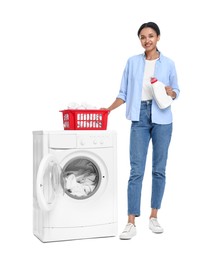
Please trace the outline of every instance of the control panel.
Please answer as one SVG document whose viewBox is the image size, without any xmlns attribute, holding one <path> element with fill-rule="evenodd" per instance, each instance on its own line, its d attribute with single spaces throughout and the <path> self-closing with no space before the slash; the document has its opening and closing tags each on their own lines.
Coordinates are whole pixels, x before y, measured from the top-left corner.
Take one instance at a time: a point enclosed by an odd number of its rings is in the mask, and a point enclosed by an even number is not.
<svg viewBox="0 0 210 260">
<path fill-rule="evenodd" d="M 89 134 L 91 135 L 86 134 L 82 134 L 77 136 L 77 147 L 80 148 L 93 148 L 108 147 L 112 147 L 113 145 L 112 135 L 108 134 L 99 134 L 95 133 L 97 134 Z"/>
</svg>

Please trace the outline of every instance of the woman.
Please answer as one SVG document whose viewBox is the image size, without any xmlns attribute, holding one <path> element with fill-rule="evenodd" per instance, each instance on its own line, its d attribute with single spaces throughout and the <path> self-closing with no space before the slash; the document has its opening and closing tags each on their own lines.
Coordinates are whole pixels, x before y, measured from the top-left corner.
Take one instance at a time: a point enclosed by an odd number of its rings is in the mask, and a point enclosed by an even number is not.
<svg viewBox="0 0 210 260">
<path fill-rule="evenodd" d="M 164 83 L 166 93 L 174 99 L 178 98 L 179 90 L 175 66 L 172 60 L 162 55 L 157 48 L 157 44 L 160 39 L 160 31 L 158 26 L 153 22 L 149 22 L 141 25 L 138 31 L 138 36 L 140 40 L 141 44 L 145 51 L 143 54 L 134 56 L 128 59 L 122 78 L 120 90 L 116 99 L 108 109 L 112 111 L 124 103 L 126 103 L 126 118 L 132 121 L 130 136 L 130 163 L 131 167 L 127 193 L 128 199 L 128 222 L 124 230 L 120 235 L 120 239 L 131 239 L 136 233 L 135 218 L 141 215 L 140 209 L 141 199 L 142 182 L 144 174 L 148 147 L 150 139 L 152 140 L 152 184 L 151 207 L 151 213 L 149 219 L 149 228 L 155 233 L 162 233 L 163 229 L 160 225 L 157 218 L 158 210 L 160 209 L 165 187 L 165 173 L 168 151 L 172 133 L 172 114 L 170 106 L 164 109 L 160 109 L 154 99 L 150 86 L 150 81 L 151 77 L 155 77 L 160 81 Z"/>
</svg>

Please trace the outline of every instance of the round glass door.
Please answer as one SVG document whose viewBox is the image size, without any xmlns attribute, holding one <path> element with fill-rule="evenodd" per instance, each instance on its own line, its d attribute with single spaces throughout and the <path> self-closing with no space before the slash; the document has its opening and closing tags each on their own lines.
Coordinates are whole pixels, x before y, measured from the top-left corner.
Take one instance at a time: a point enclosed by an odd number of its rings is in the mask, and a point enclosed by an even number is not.
<svg viewBox="0 0 210 260">
<path fill-rule="evenodd" d="M 97 163 L 90 159 L 85 157 L 77 157 L 67 162 L 63 169 L 61 176 L 61 184 L 66 194 L 71 197 L 75 199 L 86 199 L 94 195 L 97 191 L 100 185 L 101 181 L 101 173 Z"/>
<path fill-rule="evenodd" d="M 60 166 L 58 164 L 56 159 L 51 155 L 49 155 L 45 157 L 41 161 L 37 175 L 37 197 L 38 203 L 41 209 L 48 211 L 52 209 L 57 199 L 58 193 L 59 193 L 59 189 L 61 170 Z"/>
</svg>

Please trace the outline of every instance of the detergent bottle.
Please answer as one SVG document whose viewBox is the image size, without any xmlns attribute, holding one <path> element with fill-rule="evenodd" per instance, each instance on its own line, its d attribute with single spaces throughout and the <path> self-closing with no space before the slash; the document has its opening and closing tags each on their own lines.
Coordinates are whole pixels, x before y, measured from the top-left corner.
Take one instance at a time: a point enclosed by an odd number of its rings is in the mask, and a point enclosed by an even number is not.
<svg viewBox="0 0 210 260">
<path fill-rule="evenodd" d="M 170 106 L 173 100 L 171 96 L 167 95 L 165 87 L 165 85 L 161 82 L 156 79 L 158 78 L 152 77 L 150 83 L 151 81 L 151 87 L 153 95 L 154 98 L 157 104 L 160 109 L 164 109 Z"/>
</svg>

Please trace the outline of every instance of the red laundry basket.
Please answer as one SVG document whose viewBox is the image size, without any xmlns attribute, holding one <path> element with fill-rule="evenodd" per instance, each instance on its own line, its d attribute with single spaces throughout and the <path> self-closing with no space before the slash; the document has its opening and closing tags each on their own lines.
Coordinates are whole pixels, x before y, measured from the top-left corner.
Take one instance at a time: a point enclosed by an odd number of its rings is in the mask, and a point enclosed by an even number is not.
<svg viewBox="0 0 210 260">
<path fill-rule="evenodd" d="M 86 110 L 74 109 L 69 109 L 65 110 L 61 110 L 60 112 L 62 112 L 63 116 L 63 124 L 64 130 L 106 130 L 108 118 L 109 110 L 92 110 L 94 109 L 89 110 L 85 109 Z"/>
</svg>

